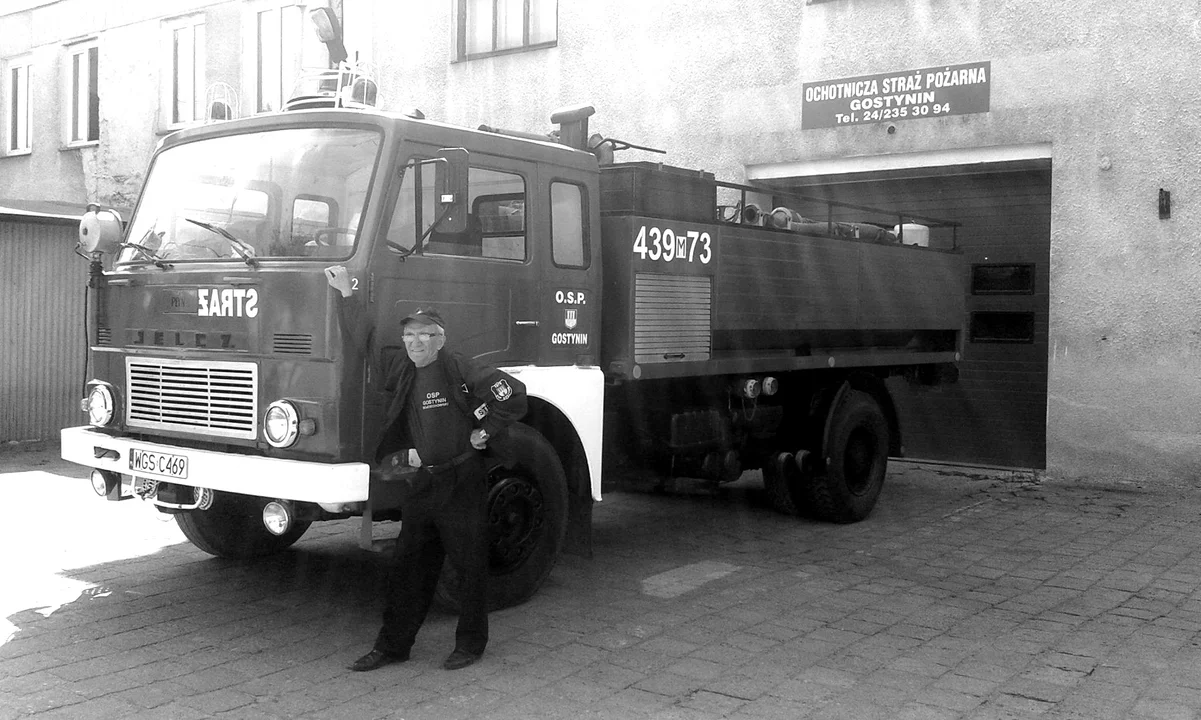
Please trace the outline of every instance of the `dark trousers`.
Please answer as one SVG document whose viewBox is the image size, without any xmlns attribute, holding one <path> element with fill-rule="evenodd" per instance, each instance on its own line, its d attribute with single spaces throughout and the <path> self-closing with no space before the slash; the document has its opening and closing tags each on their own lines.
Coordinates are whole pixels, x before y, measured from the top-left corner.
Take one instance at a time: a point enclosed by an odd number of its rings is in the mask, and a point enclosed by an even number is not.
<svg viewBox="0 0 1201 720">
<path fill-rule="evenodd" d="M 461 608 L 456 633 L 455 649 L 477 654 L 484 652 L 488 637 L 486 586 L 488 567 L 488 544 L 486 520 L 487 489 L 483 457 L 477 455 L 452 469 L 434 475 L 423 469 L 412 477 L 411 492 L 406 495 L 402 509 L 402 524 L 388 581 L 382 627 L 375 642 L 375 648 L 394 655 L 407 656 L 430 607 L 444 560 L 448 559 L 458 576 Z"/>
</svg>

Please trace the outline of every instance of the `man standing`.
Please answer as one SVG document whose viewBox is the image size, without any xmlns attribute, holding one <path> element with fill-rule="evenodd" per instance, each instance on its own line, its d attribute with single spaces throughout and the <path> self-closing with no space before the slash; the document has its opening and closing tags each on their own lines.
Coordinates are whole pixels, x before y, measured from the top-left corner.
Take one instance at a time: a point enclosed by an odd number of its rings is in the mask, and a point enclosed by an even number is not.
<svg viewBox="0 0 1201 720">
<path fill-rule="evenodd" d="M 406 480 L 408 487 L 401 510 L 402 524 L 395 559 L 387 584 L 383 622 L 372 650 L 349 666 L 355 671 L 367 671 L 409 659 L 410 650 L 432 602 L 444 559 L 448 559 L 460 578 L 460 612 L 454 649 L 442 666 L 456 670 L 472 664 L 483 654 L 488 638 L 486 587 L 488 556 L 486 506 L 488 491 L 484 458 L 480 453 L 492 439 L 503 437 L 509 424 L 526 414 L 525 385 L 508 374 L 445 348 L 446 336 L 443 318 L 434 309 L 420 308 L 401 320 L 405 356 L 400 356 L 389 374 L 385 389 L 392 393 L 377 458 L 382 455 L 384 466 L 417 468 Z M 341 283 L 336 270 L 329 283 L 349 297 L 349 283 Z"/>
</svg>

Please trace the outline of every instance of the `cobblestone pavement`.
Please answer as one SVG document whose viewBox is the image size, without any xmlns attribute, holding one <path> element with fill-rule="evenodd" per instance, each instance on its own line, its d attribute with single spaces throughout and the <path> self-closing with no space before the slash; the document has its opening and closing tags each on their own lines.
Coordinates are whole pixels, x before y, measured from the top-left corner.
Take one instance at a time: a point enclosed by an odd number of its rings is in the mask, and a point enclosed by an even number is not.
<svg viewBox="0 0 1201 720">
<path fill-rule="evenodd" d="M 764 507 L 752 476 L 723 494 L 614 491 L 596 509 L 593 559 L 567 556 L 535 599 L 492 616 L 492 643 L 480 664 L 447 673 L 439 665 L 453 643 L 454 617 L 431 615 L 408 663 L 352 674 L 345 666 L 369 648 L 378 626 L 384 558 L 356 548 L 357 521 L 316 524 L 290 553 L 246 566 L 211 558 L 191 546 L 141 502 L 105 503 L 93 496 L 80 472 L 44 459 L 12 460 L 0 460 L 0 494 L 8 511 L 0 539 L 4 543 L 0 643 L 0 720 L 15 718 L 542 718 L 788 718 L 1191 718 L 1201 709 L 1201 574 L 1201 494 L 1193 487 L 1059 481 L 894 463 L 878 510 L 862 524 L 840 526 L 781 516 Z M 382 525 L 378 537 L 395 534 L 396 525 Z"/>
</svg>

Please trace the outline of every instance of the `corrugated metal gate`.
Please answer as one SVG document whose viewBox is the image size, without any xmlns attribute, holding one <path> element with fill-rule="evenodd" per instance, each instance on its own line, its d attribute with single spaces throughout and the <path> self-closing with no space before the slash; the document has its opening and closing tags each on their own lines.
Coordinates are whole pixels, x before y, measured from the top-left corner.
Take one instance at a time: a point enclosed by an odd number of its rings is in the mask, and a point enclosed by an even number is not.
<svg viewBox="0 0 1201 720">
<path fill-rule="evenodd" d="M 963 223 L 957 235 L 967 263 L 967 333 L 958 384 L 932 387 L 914 386 L 899 378 L 888 382 L 900 415 L 907 458 L 1010 467 L 1046 468 L 1051 171 L 1049 160 L 1034 163 L 995 164 L 986 171 L 921 177 L 863 179 L 819 188 L 794 186 L 797 192 L 865 205 L 902 208 L 910 212 Z"/>
<path fill-rule="evenodd" d="M 0 213 L 0 287 L 4 295 L 0 302 L 0 442 L 56 438 L 60 428 L 84 422 L 79 407 L 86 349 L 84 334 L 84 307 L 88 262 L 73 253 L 79 220 L 35 217 Z"/>
</svg>

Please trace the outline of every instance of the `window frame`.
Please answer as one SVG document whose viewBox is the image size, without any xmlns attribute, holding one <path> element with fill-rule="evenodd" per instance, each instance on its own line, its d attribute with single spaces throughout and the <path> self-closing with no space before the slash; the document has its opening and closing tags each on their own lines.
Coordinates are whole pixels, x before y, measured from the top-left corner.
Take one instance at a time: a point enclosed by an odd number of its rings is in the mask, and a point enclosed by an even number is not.
<svg viewBox="0 0 1201 720">
<path fill-rule="evenodd" d="M 518 45 L 497 49 L 498 27 L 503 19 L 499 17 L 499 3 L 506 0 L 455 0 L 455 22 L 456 32 L 455 61 L 460 62 L 482 58 L 548 48 L 557 46 L 558 30 L 558 0 L 510 0 L 521 4 L 523 33 L 522 42 Z M 490 3 L 492 7 L 491 27 L 492 31 L 492 50 L 477 52 L 468 52 L 468 39 L 471 2 Z M 533 2 L 543 2 L 553 4 L 554 25 L 550 31 L 551 39 L 534 42 L 530 39 L 532 10 L 531 6 Z"/>
<path fill-rule="evenodd" d="M 64 64 L 64 90 L 66 110 L 63 127 L 64 143 L 66 147 L 82 147 L 100 144 L 99 101 L 99 39 L 92 39 L 66 45 L 66 60 Z M 88 95 L 87 109 L 82 108 L 81 98 L 85 90 Z M 81 82 L 81 65 L 86 67 L 87 82 Z M 80 58 L 87 58 L 82 64 Z"/>
<path fill-rule="evenodd" d="M 245 8 L 244 23 L 243 70 L 246 101 L 241 104 L 252 115 L 279 112 L 283 110 L 297 81 L 303 73 L 310 40 L 321 45 L 309 28 L 307 17 L 309 5 L 302 0 L 271 0 L 267 2 L 248 3 Z M 274 12 L 276 22 L 270 48 L 265 48 L 261 32 L 263 15 Z M 295 9 L 294 24 L 290 35 L 286 14 L 289 9 Z M 285 53 L 289 53 L 293 62 L 291 67 L 285 67 Z M 270 86 L 263 80 L 270 76 Z M 278 93 L 278 98 L 266 96 Z M 277 99 L 277 106 L 272 105 Z"/>
<path fill-rule="evenodd" d="M 976 263 L 971 265 L 971 294 L 975 296 L 1018 295 L 1033 295 L 1036 289 L 1037 273 L 1036 263 L 1026 262 L 1015 262 L 1013 263 Z M 1014 277 L 1018 277 L 1019 273 L 1025 272 L 1028 282 L 1007 287 L 996 284 L 996 280 L 991 287 L 986 273 L 991 270 L 998 271 L 1004 269 L 1009 269 Z"/>
<path fill-rule="evenodd" d="M 160 126 L 167 131 L 204 123 L 208 114 L 207 89 L 206 14 L 195 13 L 165 20 L 161 23 L 162 35 L 162 56 L 160 67 L 164 69 L 161 77 Z M 178 119 L 176 114 L 179 108 L 181 71 L 176 50 L 176 37 L 178 32 L 190 29 L 191 33 L 192 56 L 191 60 L 192 118 Z"/>
<path fill-rule="evenodd" d="M 1020 310 L 978 310 L 970 313 L 969 342 L 973 344 L 1034 344 L 1038 332 L 1036 312 Z M 1002 332 L 996 332 L 999 328 Z"/>
<path fill-rule="evenodd" d="M 30 54 L 7 59 L 4 64 L 4 142 L 2 155 L 7 156 L 27 155 L 31 153 L 33 138 L 31 81 L 33 74 L 33 59 Z M 19 90 L 15 86 L 13 73 L 23 70 L 23 82 Z M 22 133 L 23 128 L 24 143 L 18 143 L 17 139 Z"/>
</svg>

